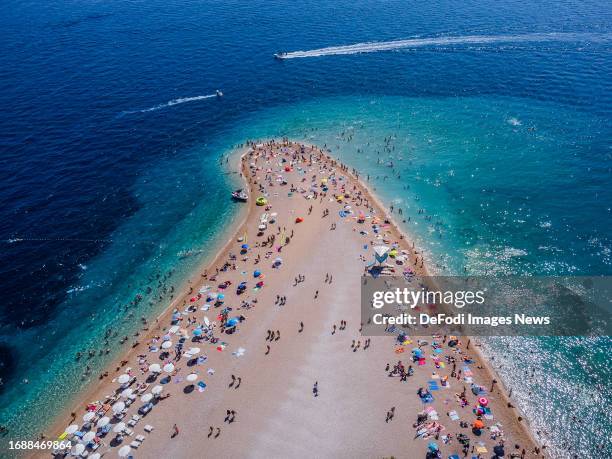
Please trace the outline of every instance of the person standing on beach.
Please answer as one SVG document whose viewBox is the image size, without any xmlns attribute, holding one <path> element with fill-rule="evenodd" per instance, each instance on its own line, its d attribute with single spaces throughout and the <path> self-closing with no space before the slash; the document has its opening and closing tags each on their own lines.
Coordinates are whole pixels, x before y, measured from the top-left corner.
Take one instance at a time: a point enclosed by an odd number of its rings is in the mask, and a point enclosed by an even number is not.
<svg viewBox="0 0 612 459">
<path fill-rule="evenodd" d="M 179 434 L 179 430 L 177 424 L 174 424 L 173 427 L 171 435 L 171 438 L 175 438 Z"/>
</svg>

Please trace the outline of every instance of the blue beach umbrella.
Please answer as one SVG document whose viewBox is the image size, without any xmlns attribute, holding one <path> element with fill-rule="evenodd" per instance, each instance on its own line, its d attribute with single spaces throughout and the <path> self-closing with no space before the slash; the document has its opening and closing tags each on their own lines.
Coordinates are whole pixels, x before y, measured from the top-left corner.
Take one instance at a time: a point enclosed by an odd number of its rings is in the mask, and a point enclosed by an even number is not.
<svg viewBox="0 0 612 459">
<path fill-rule="evenodd" d="M 259 277 L 261 275 L 261 271 L 257 270 L 255 270 L 253 274 L 255 278 Z"/>
<path fill-rule="evenodd" d="M 239 322 L 238 319 L 234 318 L 231 319 L 227 321 L 227 326 L 230 327 L 236 326 Z"/>
<path fill-rule="evenodd" d="M 430 442 L 428 445 L 428 447 L 430 450 L 434 452 L 438 450 L 439 449 L 437 444 L 434 442 Z"/>
<path fill-rule="evenodd" d="M 217 295 L 217 299 L 219 300 L 223 300 L 224 298 L 224 294 L 220 293 Z"/>
<path fill-rule="evenodd" d="M 248 249 L 248 244 L 242 244 L 241 248 L 244 249 Z"/>
<path fill-rule="evenodd" d="M 193 332 L 194 336 L 201 336 L 202 334 L 202 330 L 199 328 L 196 329 L 195 328 Z"/>
</svg>

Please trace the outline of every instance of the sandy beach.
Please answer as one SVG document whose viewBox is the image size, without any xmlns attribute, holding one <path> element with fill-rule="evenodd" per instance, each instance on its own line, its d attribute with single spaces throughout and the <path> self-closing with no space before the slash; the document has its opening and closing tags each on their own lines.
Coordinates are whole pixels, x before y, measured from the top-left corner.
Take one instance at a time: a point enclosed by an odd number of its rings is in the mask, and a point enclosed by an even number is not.
<svg viewBox="0 0 612 459">
<path fill-rule="evenodd" d="M 245 146 L 239 163 L 249 197 L 241 224 L 227 230 L 228 241 L 211 263 L 193 276 L 182 295 L 138 337 L 139 343 L 119 362 L 46 432 L 46 439 L 73 438 L 73 433 L 63 434 L 68 425 L 76 425 L 78 433 L 95 432 L 86 455 L 189 458 L 371 457 L 422 458 L 438 449 L 441 457 L 492 457 L 501 445 L 507 457 L 544 457 L 524 422 L 512 405 L 474 343 L 465 336 L 452 348 L 445 337 L 429 337 L 422 346 L 425 365 L 413 364 L 410 351 L 420 343 L 416 337 L 401 345 L 393 336 L 361 336 L 360 279 L 377 243 L 371 226 L 377 221 L 384 240 L 409 254 L 404 266 L 424 275 L 427 268 L 417 247 L 395 225 L 383 207 L 353 171 L 349 171 L 315 146 L 273 141 Z M 433 401 L 425 403 L 416 391 L 429 388 L 432 379 L 438 383 L 431 391 Z M 474 411 L 483 395 L 487 400 L 487 415 L 478 420 Z M 471 392 L 472 383 L 485 389 L 480 396 Z M 472 429 L 477 420 L 484 425 L 478 436 Z M 113 431 L 120 422 L 126 423 L 123 433 Z M 161 374 L 150 370 L 157 363 Z M 148 404 L 146 415 L 137 413 Z M 357 217 L 361 212 L 366 218 L 360 223 Z M 459 442 L 459 434 L 470 441 Z M 151 393 L 159 385 L 160 394 Z M 121 383 L 124 373 L 129 382 Z"/>
</svg>

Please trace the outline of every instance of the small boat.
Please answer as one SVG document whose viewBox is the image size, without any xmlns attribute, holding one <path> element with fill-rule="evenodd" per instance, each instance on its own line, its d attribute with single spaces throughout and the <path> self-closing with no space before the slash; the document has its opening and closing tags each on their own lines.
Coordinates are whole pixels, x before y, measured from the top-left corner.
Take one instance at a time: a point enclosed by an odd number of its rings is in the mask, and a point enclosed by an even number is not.
<svg viewBox="0 0 612 459">
<path fill-rule="evenodd" d="M 248 199 L 248 195 L 244 190 L 240 189 L 236 190 L 231 193 L 232 198 L 239 201 L 246 202 Z"/>
<path fill-rule="evenodd" d="M 280 53 L 275 53 L 274 56 L 275 59 L 281 60 L 285 58 L 287 54 L 286 52 L 278 52 Z"/>
<path fill-rule="evenodd" d="M 222 91 L 218 90 L 216 90 L 216 96 L 219 97 L 223 97 L 223 95 L 224 95 Z"/>
</svg>

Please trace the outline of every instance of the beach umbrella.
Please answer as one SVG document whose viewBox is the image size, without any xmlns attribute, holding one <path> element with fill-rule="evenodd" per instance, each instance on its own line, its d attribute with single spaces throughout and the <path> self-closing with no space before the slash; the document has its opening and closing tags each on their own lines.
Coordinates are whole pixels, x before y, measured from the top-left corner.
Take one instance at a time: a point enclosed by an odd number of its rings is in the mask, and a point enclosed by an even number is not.
<svg viewBox="0 0 612 459">
<path fill-rule="evenodd" d="M 155 373 L 161 373 L 161 369 L 160 365 L 155 363 L 149 366 L 149 371 Z"/>
<path fill-rule="evenodd" d="M 200 328 L 196 328 L 195 330 L 194 328 L 193 335 L 196 336 L 201 336 L 202 334 L 202 330 Z"/>
<path fill-rule="evenodd" d="M 121 392 L 121 397 L 126 398 L 128 398 L 133 393 L 133 389 L 129 388 L 127 388 Z"/>
<path fill-rule="evenodd" d="M 71 449 L 70 454 L 74 456 L 78 456 L 82 454 L 83 453 L 85 449 L 85 445 L 81 443 L 78 443 Z"/>
<path fill-rule="evenodd" d="M 163 386 L 159 385 L 157 385 L 150 391 L 155 395 L 159 395 L 163 390 Z"/>
<path fill-rule="evenodd" d="M 124 384 L 128 382 L 130 380 L 130 376 L 129 375 L 124 373 L 125 374 L 120 375 L 117 379 L 117 380 L 120 384 Z"/>
<path fill-rule="evenodd" d="M 120 457 L 126 457 L 130 454 L 131 450 L 131 447 L 128 445 L 123 445 L 118 451 L 119 458 Z"/>
<path fill-rule="evenodd" d="M 218 301 L 219 300 L 223 300 L 224 299 L 224 295 L 223 293 L 219 293 L 217 296 Z"/>
<path fill-rule="evenodd" d="M 197 355 L 199 352 L 200 354 L 200 348 L 196 347 L 191 347 L 187 352 L 190 356 Z"/>
<path fill-rule="evenodd" d="M 480 397 L 478 400 L 479 405 L 486 407 L 487 406 L 489 402 L 487 398 L 484 397 Z"/>
<path fill-rule="evenodd" d="M 438 446 L 435 442 L 431 442 L 428 444 L 428 448 L 433 452 L 438 451 L 439 447 Z"/>
<path fill-rule="evenodd" d="M 154 396 L 150 393 L 147 393 L 141 396 L 141 400 L 142 402 L 147 403 L 151 401 L 153 397 Z"/>
<path fill-rule="evenodd" d="M 168 348 L 172 347 L 172 341 L 166 341 L 162 343 L 161 347 L 164 349 L 170 349 Z"/>
<path fill-rule="evenodd" d="M 119 413 L 125 409 L 125 404 L 123 401 L 119 401 L 112 406 L 112 409 L 114 413 Z"/>
<path fill-rule="evenodd" d="M 66 433 L 70 435 L 71 435 L 78 431 L 79 430 L 79 426 L 76 424 L 71 424 L 73 425 L 69 425 L 65 430 Z"/>
<path fill-rule="evenodd" d="M 239 323 L 238 319 L 234 318 L 233 318 L 229 320 L 228 321 L 226 325 L 229 327 L 233 327 L 235 326 Z"/>
<path fill-rule="evenodd" d="M 480 429 L 484 428 L 484 424 L 481 420 L 477 419 L 473 424 L 473 427 L 476 429 Z"/>
<path fill-rule="evenodd" d="M 186 380 L 190 382 L 196 381 L 198 377 L 198 375 L 194 373 L 192 373 L 186 376 Z"/>
<path fill-rule="evenodd" d="M 253 274 L 255 278 L 259 277 L 261 275 L 261 271 L 257 270 L 255 270 Z"/>
<path fill-rule="evenodd" d="M 90 431 L 86 433 L 85 433 L 83 437 L 82 436 L 82 441 L 86 444 L 90 442 L 95 438 L 96 434 L 94 431 Z"/>
<path fill-rule="evenodd" d="M 101 457 L 100 453 L 93 453 L 93 454 L 89 456 L 88 455 L 89 459 L 100 459 Z"/>
<path fill-rule="evenodd" d="M 97 423 L 97 427 L 103 427 L 110 423 L 110 418 L 106 416 L 105 416 L 101 418 L 100 418 Z"/>
<path fill-rule="evenodd" d="M 497 455 L 495 456 L 504 457 L 505 453 L 505 451 L 502 445 L 497 445 L 493 447 L 493 452 Z"/>
<path fill-rule="evenodd" d="M 243 249 L 248 249 L 248 244 L 242 244 L 241 247 Z"/>
<path fill-rule="evenodd" d="M 91 411 L 88 411 L 83 417 L 83 421 L 85 422 L 89 422 L 93 420 L 95 416 L 95 413 Z"/>
<path fill-rule="evenodd" d="M 113 429 L 113 432 L 118 433 L 120 433 L 124 431 L 126 427 L 126 425 L 124 422 L 120 422 L 116 424 Z"/>
<path fill-rule="evenodd" d="M 167 373 L 172 373 L 174 370 L 175 369 L 174 364 L 170 363 L 168 363 L 163 367 L 163 371 Z"/>
</svg>

